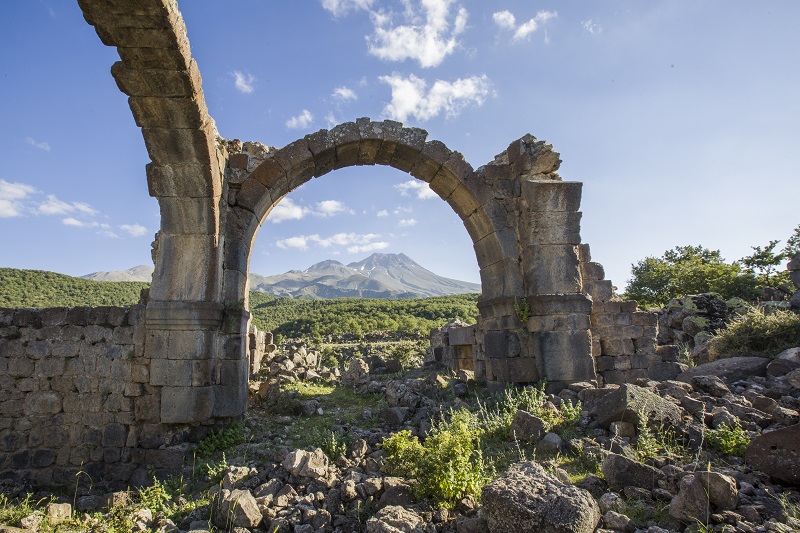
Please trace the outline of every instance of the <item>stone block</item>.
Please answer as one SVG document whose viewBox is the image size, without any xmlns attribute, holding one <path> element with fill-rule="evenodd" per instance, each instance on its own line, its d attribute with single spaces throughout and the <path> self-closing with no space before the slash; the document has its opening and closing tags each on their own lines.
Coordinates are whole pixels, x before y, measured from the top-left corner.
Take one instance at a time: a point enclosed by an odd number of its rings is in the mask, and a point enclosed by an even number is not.
<svg viewBox="0 0 800 533">
<path fill-rule="evenodd" d="M 356 120 L 356 124 L 358 127 L 361 140 L 359 147 L 358 159 L 356 165 L 372 165 L 376 163 L 376 155 L 380 152 L 383 141 L 383 122 L 372 122 L 368 117 L 363 117 Z"/>
<path fill-rule="evenodd" d="M 578 293 L 582 291 L 579 260 L 576 247 L 571 245 L 531 245 L 526 248 L 523 258 L 525 271 L 524 275 L 529 294 L 567 294 Z"/>
<path fill-rule="evenodd" d="M 285 170 L 274 158 L 268 157 L 261 162 L 253 171 L 250 176 L 250 179 L 254 179 L 266 187 L 276 199 L 281 197 L 289 192 L 288 183 Z"/>
<path fill-rule="evenodd" d="M 582 275 L 588 280 L 601 280 L 605 278 L 604 267 L 600 263 L 588 261 L 584 261 L 581 258 L 582 266 Z M 579 251 L 579 257 L 581 257 L 581 253 Z"/>
<path fill-rule="evenodd" d="M 191 198 L 187 197 L 159 197 L 159 202 L 161 217 L 161 231 L 168 234 L 215 234 L 219 228 L 219 212 L 218 201 L 212 197 Z"/>
<path fill-rule="evenodd" d="M 233 417 L 241 415 L 245 412 L 247 405 L 247 386 L 241 384 L 236 386 L 224 386 L 218 385 L 214 387 L 214 403 L 212 416 L 216 417 Z"/>
<path fill-rule="evenodd" d="M 136 420 L 140 422 L 160 422 L 160 398 L 159 394 L 151 391 L 149 394 L 134 398 L 134 415 Z"/>
<path fill-rule="evenodd" d="M 520 340 L 518 334 L 512 331 L 485 331 L 483 340 L 484 348 L 484 352 L 487 358 L 509 358 L 518 357 L 521 352 Z"/>
<path fill-rule="evenodd" d="M 336 158 L 334 168 L 338 169 L 356 165 L 357 164 L 360 151 L 359 147 L 361 139 L 359 128 L 356 123 L 350 122 L 345 122 L 334 127 L 331 131 L 336 146 L 335 150 Z"/>
<path fill-rule="evenodd" d="M 109 447 L 123 447 L 126 445 L 128 429 L 126 426 L 119 424 L 107 424 L 103 430 L 102 445 Z"/>
<path fill-rule="evenodd" d="M 207 122 L 211 120 L 201 90 L 190 97 L 133 96 L 129 98 L 129 103 L 136 125 L 142 128 L 167 128 L 198 129 L 204 127 Z"/>
<path fill-rule="evenodd" d="M 634 347 L 635 354 L 646 355 L 652 355 L 656 354 L 657 347 L 656 342 L 654 338 L 650 337 L 651 338 L 643 338 L 633 339 Z"/>
<path fill-rule="evenodd" d="M 214 401 L 213 387 L 194 387 L 168 386 L 161 389 L 161 423 L 181 423 L 202 422 L 211 418 Z"/>
<path fill-rule="evenodd" d="M 199 163 L 204 166 L 209 165 L 215 160 L 216 149 L 213 128 L 210 122 L 201 128 L 191 129 L 141 128 L 147 150 L 152 161 L 158 166 L 176 164 Z"/>
<path fill-rule="evenodd" d="M 450 157 L 452 153 L 441 141 L 428 141 L 424 146 L 409 174 L 429 184 L 439 171 L 442 166 Z"/>
<path fill-rule="evenodd" d="M 594 280 L 596 281 L 585 280 L 585 289 L 595 302 L 607 302 L 613 298 L 613 285 L 611 281 L 607 280 Z"/>
<path fill-rule="evenodd" d="M 307 181 L 313 176 L 315 168 L 315 161 L 313 155 L 309 149 L 306 139 L 300 139 L 275 152 L 272 158 L 276 162 L 282 167 L 286 174 L 288 189 L 292 190 L 296 188 Z"/>
<path fill-rule="evenodd" d="M 486 378 L 491 381 L 510 383 L 532 383 L 540 381 L 544 376 L 540 375 L 536 360 L 524 357 L 517 357 L 513 358 L 486 358 L 485 365 Z"/>
<path fill-rule="evenodd" d="M 614 369 L 614 363 L 615 357 L 609 356 L 599 356 L 595 358 L 596 368 L 597 372 L 603 372 Z"/>
<path fill-rule="evenodd" d="M 334 135 L 331 131 L 324 129 L 317 132 L 310 134 L 305 137 L 308 147 L 314 158 L 314 166 L 315 164 L 314 176 L 318 177 L 328 173 L 335 168 L 336 158 L 336 147 Z"/>
<path fill-rule="evenodd" d="M 568 211 L 556 211 L 554 212 L 535 213 L 531 224 L 528 242 L 531 244 L 562 244 L 579 245 L 581 242 L 580 229 L 581 213 Z"/>
<path fill-rule="evenodd" d="M 592 311 L 592 301 L 583 294 L 539 294 L 527 298 L 533 316 L 542 315 L 570 314 L 575 313 L 589 315 Z"/>
<path fill-rule="evenodd" d="M 470 326 L 468 327 L 453 327 L 449 329 L 449 343 L 451 346 L 460 345 L 471 345 L 475 343 L 475 326 Z"/>
<path fill-rule="evenodd" d="M 535 315 L 530 318 L 527 323 L 527 327 L 529 331 L 560 331 L 587 330 L 591 327 L 589 315 L 581 313 L 570 313 L 572 314 L 552 315 Z"/>
<path fill-rule="evenodd" d="M 26 395 L 24 401 L 24 414 L 27 416 L 40 416 L 56 414 L 62 412 L 62 400 L 61 396 L 53 392 L 31 392 Z"/>
<path fill-rule="evenodd" d="M 208 235 L 164 234 L 159 234 L 155 265 L 156 266 L 150 291 L 150 299 L 156 301 L 213 301 L 216 297 L 221 272 L 219 243 L 216 235 Z"/>
<path fill-rule="evenodd" d="M 456 213 L 462 220 L 466 220 L 476 211 L 482 206 L 479 201 L 475 196 L 473 192 L 466 185 L 462 184 L 455 188 L 446 200 Z"/>
<path fill-rule="evenodd" d="M 404 172 L 410 172 L 420 153 L 424 147 L 428 132 L 420 128 L 394 127 L 393 123 L 390 127 L 385 120 L 387 126 L 384 130 L 384 140 L 381 147 L 381 151 L 387 150 L 388 145 L 394 144 L 394 148 L 389 165 Z"/>
<path fill-rule="evenodd" d="M 587 330 L 577 330 L 575 331 L 547 332 L 535 332 L 531 333 L 534 354 L 542 377 L 550 381 L 563 381 L 567 382 L 590 381 L 596 378 L 594 359 L 591 353 L 591 333 Z"/>
<path fill-rule="evenodd" d="M 548 180 L 539 181 L 535 180 L 521 180 L 521 196 L 531 212 L 559 211 L 577 212 L 580 207 L 582 184 L 578 182 L 564 182 Z"/>
<path fill-rule="evenodd" d="M 67 312 L 67 308 L 50 308 L 41 310 L 41 319 L 43 327 L 54 326 L 63 326 L 66 322 Z M 1 320 L 0 324 L 2 324 Z"/>
<path fill-rule="evenodd" d="M 35 375 L 44 378 L 51 378 L 63 375 L 65 368 L 65 360 L 63 359 L 50 358 L 42 360 L 36 362 Z"/>
<path fill-rule="evenodd" d="M 493 233 L 476 242 L 473 245 L 478 263 L 482 270 L 499 262 L 511 259 L 511 257 L 506 256 L 499 240 L 497 233 Z"/>
<path fill-rule="evenodd" d="M 212 332 L 201 330 L 174 330 L 169 332 L 166 348 L 165 352 L 157 355 L 170 359 L 204 359 L 210 357 L 213 349 L 214 336 Z"/>
<path fill-rule="evenodd" d="M 174 388 L 187 387 L 191 387 L 192 383 L 192 362 L 184 360 L 152 359 L 150 370 L 150 385 L 157 386 L 168 386 Z"/>
<path fill-rule="evenodd" d="M 656 326 L 658 322 L 658 314 L 644 311 L 637 311 L 632 313 L 632 324 L 639 326 Z"/>
<path fill-rule="evenodd" d="M 218 198 L 221 193 L 222 176 L 215 162 L 209 161 L 204 164 L 188 161 L 179 163 L 163 164 L 149 163 L 146 167 L 149 195 L 156 197 Z"/>
<path fill-rule="evenodd" d="M 447 200 L 451 195 L 455 189 L 461 185 L 461 183 L 458 178 L 454 176 L 450 170 L 442 167 L 430 182 L 429 185 L 432 190 L 444 200 Z"/>
</svg>

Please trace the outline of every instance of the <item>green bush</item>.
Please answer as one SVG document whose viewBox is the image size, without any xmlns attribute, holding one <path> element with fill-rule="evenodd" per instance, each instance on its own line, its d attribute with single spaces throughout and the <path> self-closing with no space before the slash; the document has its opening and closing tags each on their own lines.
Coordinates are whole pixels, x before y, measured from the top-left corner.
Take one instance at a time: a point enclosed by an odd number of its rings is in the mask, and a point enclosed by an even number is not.
<svg viewBox="0 0 800 533">
<path fill-rule="evenodd" d="M 752 355 L 770 357 L 777 355 L 782 351 L 800 344 L 800 314 L 786 310 L 769 310 L 762 308 L 751 307 L 748 311 L 734 318 L 725 329 L 720 330 L 712 337 L 710 348 L 712 352 L 721 356 Z"/>
<path fill-rule="evenodd" d="M 707 435 L 707 439 L 711 447 L 720 452 L 727 455 L 732 455 L 741 457 L 744 456 L 746 449 L 750 442 L 750 438 L 748 435 L 737 422 L 730 426 L 723 424 L 716 430 L 710 430 Z"/>
<path fill-rule="evenodd" d="M 214 452 L 222 450 L 227 450 L 244 442 L 245 438 L 243 430 L 240 425 L 236 424 L 229 427 L 218 430 L 211 433 L 198 444 L 197 451 L 198 458 L 206 458 L 211 456 Z"/>
<path fill-rule="evenodd" d="M 388 473 L 404 477 L 412 481 L 413 490 L 418 497 L 428 497 L 436 503 L 451 508 L 462 498 L 468 495 L 478 497 L 481 489 L 488 480 L 479 441 L 480 433 L 476 416 L 464 409 L 452 413 L 449 421 L 441 420 L 434 424 L 425 442 L 421 443 L 406 430 L 394 434 L 383 441 L 382 445 L 385 451 L 385 466 Z"/>
<path fill-rule="evenodd" d="M 662 306 L 668 303 L 671 299 L 691 294 L 714 292 L 721 294 L 726 298 L 739 297 L 752 301 L 757 295 L 758 281 L 753 273 L 743 271 L 737 263 L 726 263 L 718 250 L 709 250 L 701 246 L 682 246 L 666 251 L 660 258 L 648 257 L 631 266 L 632 276 L 627 285 L 624 296 L 637 301 L 641 306 Z"/>
</svg>

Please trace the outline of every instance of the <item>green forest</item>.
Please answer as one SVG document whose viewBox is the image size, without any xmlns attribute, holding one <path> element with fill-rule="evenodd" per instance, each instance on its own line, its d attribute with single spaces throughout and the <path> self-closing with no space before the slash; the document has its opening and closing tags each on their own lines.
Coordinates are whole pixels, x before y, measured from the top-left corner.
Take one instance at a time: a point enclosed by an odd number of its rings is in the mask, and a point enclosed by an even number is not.
<svg viewBox="0 0 800 533">
<path fill-rule="evenodd" d="M 426 335 L 430 330 L 456 318 L 469 322 L 476 321 L 478 294 L 399 300 L 346 298 L 326 300 L 302 300 L 275 297 L 258 292 L 250 292 L 250 308 L 254 322 L 259 329 L 271 331 L 285 338 L 316 337 L 324 335 L 348 333 L 358 335 L 375 331 L 398 331 L 408 333 L 418 330 Z M 0 307 L 15 308 L 71 307 L 78 306 L 129 306 L 138 302 L 142 290 L 150 285 L 143 282 L 98 282 L 45 271 L 0 268 Z"/>
<path fill-rule="evenodd" d="M 8 268 L 0 268 L 0 307 L 15 308 L 21 307 L 32 308 L 90 306 L 129 306 L 138 303 L 142 289 L 149 287 L 149 283 L 139 282 L 99 282 L 46 271 L 34 270 L 23 270 Z"/>
</svg>

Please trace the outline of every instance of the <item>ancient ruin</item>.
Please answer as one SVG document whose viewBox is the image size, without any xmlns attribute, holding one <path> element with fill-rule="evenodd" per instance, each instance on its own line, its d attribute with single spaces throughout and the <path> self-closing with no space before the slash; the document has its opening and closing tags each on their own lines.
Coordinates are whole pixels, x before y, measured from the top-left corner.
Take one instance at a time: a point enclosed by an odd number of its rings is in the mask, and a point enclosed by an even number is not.
<svg viewBox="0 0 800 533">
<path fill-rule="evenodd" d="M 151 161 L 146 170 L 150 194 L 159 200 L 162 224 L 153 246 L 154 273 L 151 288 L 141 304 L 131 308 L 1 310 L 0 476 L 15 476 L 39 483 L 67 484 L 81 468 L 106 479 L 126 481 L 142 464 L 168 470 L 183 461 L 183 443 L 195 429 L 241 416 L 246 411 L 248 374 L 255 358 L 270 342 L 249 327 L 247 276 L 251 251 L 258 230 L 275 205 L 301 184 L 340 168 L 357 165 L 389 165 L 427 183 L 458 214 L 473 242 L 483 286 L 479 319 L 471 335 L 471 366 L 477 378 L 492 384 L 546 382 L 556 392 L 571 383 L 598 380 L 618 384 L 643 376 L 675 355 L 656 348 L 657 316 L 637 310 L 634 302 L 616 301 L 600 264 L 594 262 L 580 236 L 581 182 L 563 181 L 557 172 L 561 160 L 550 145 L 528 134 L 510 143 L 493 161 L 476 169 L 442 142 L 427 139 L 427 132 L 391 121 L 378 122 L 363 118 L 311 134 L 280 149 L 220 139 L 205 103 L 199 67 L 192 58 L 184 24 L 175 0 L 78 0 L 85 17 L 105 45 L 117 47 L 121 60 L 110 69 L 141 130 Z"/>
</svg>

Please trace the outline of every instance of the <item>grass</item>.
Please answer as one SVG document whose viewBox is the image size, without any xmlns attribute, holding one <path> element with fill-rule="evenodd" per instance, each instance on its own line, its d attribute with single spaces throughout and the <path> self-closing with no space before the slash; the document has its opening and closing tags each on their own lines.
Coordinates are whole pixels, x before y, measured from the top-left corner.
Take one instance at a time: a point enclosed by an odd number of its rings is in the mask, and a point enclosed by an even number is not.
<svg viewBox="0 0 800 533">
<path fill-rule="evenodd" d="M 800 314 L 795 312 L 781 309 L 773 310 L 766 310 L 762 308 L 751 307 L 746 312 L 732 320 L 725 329 L 718 331 L 711 340 L 711 347 L 714 352 L 724 357 L 742 355 L 751 355 L 767 357 L 773 357 L 786 349 L 796 346 L 800 340 Z"/>
</svg>

